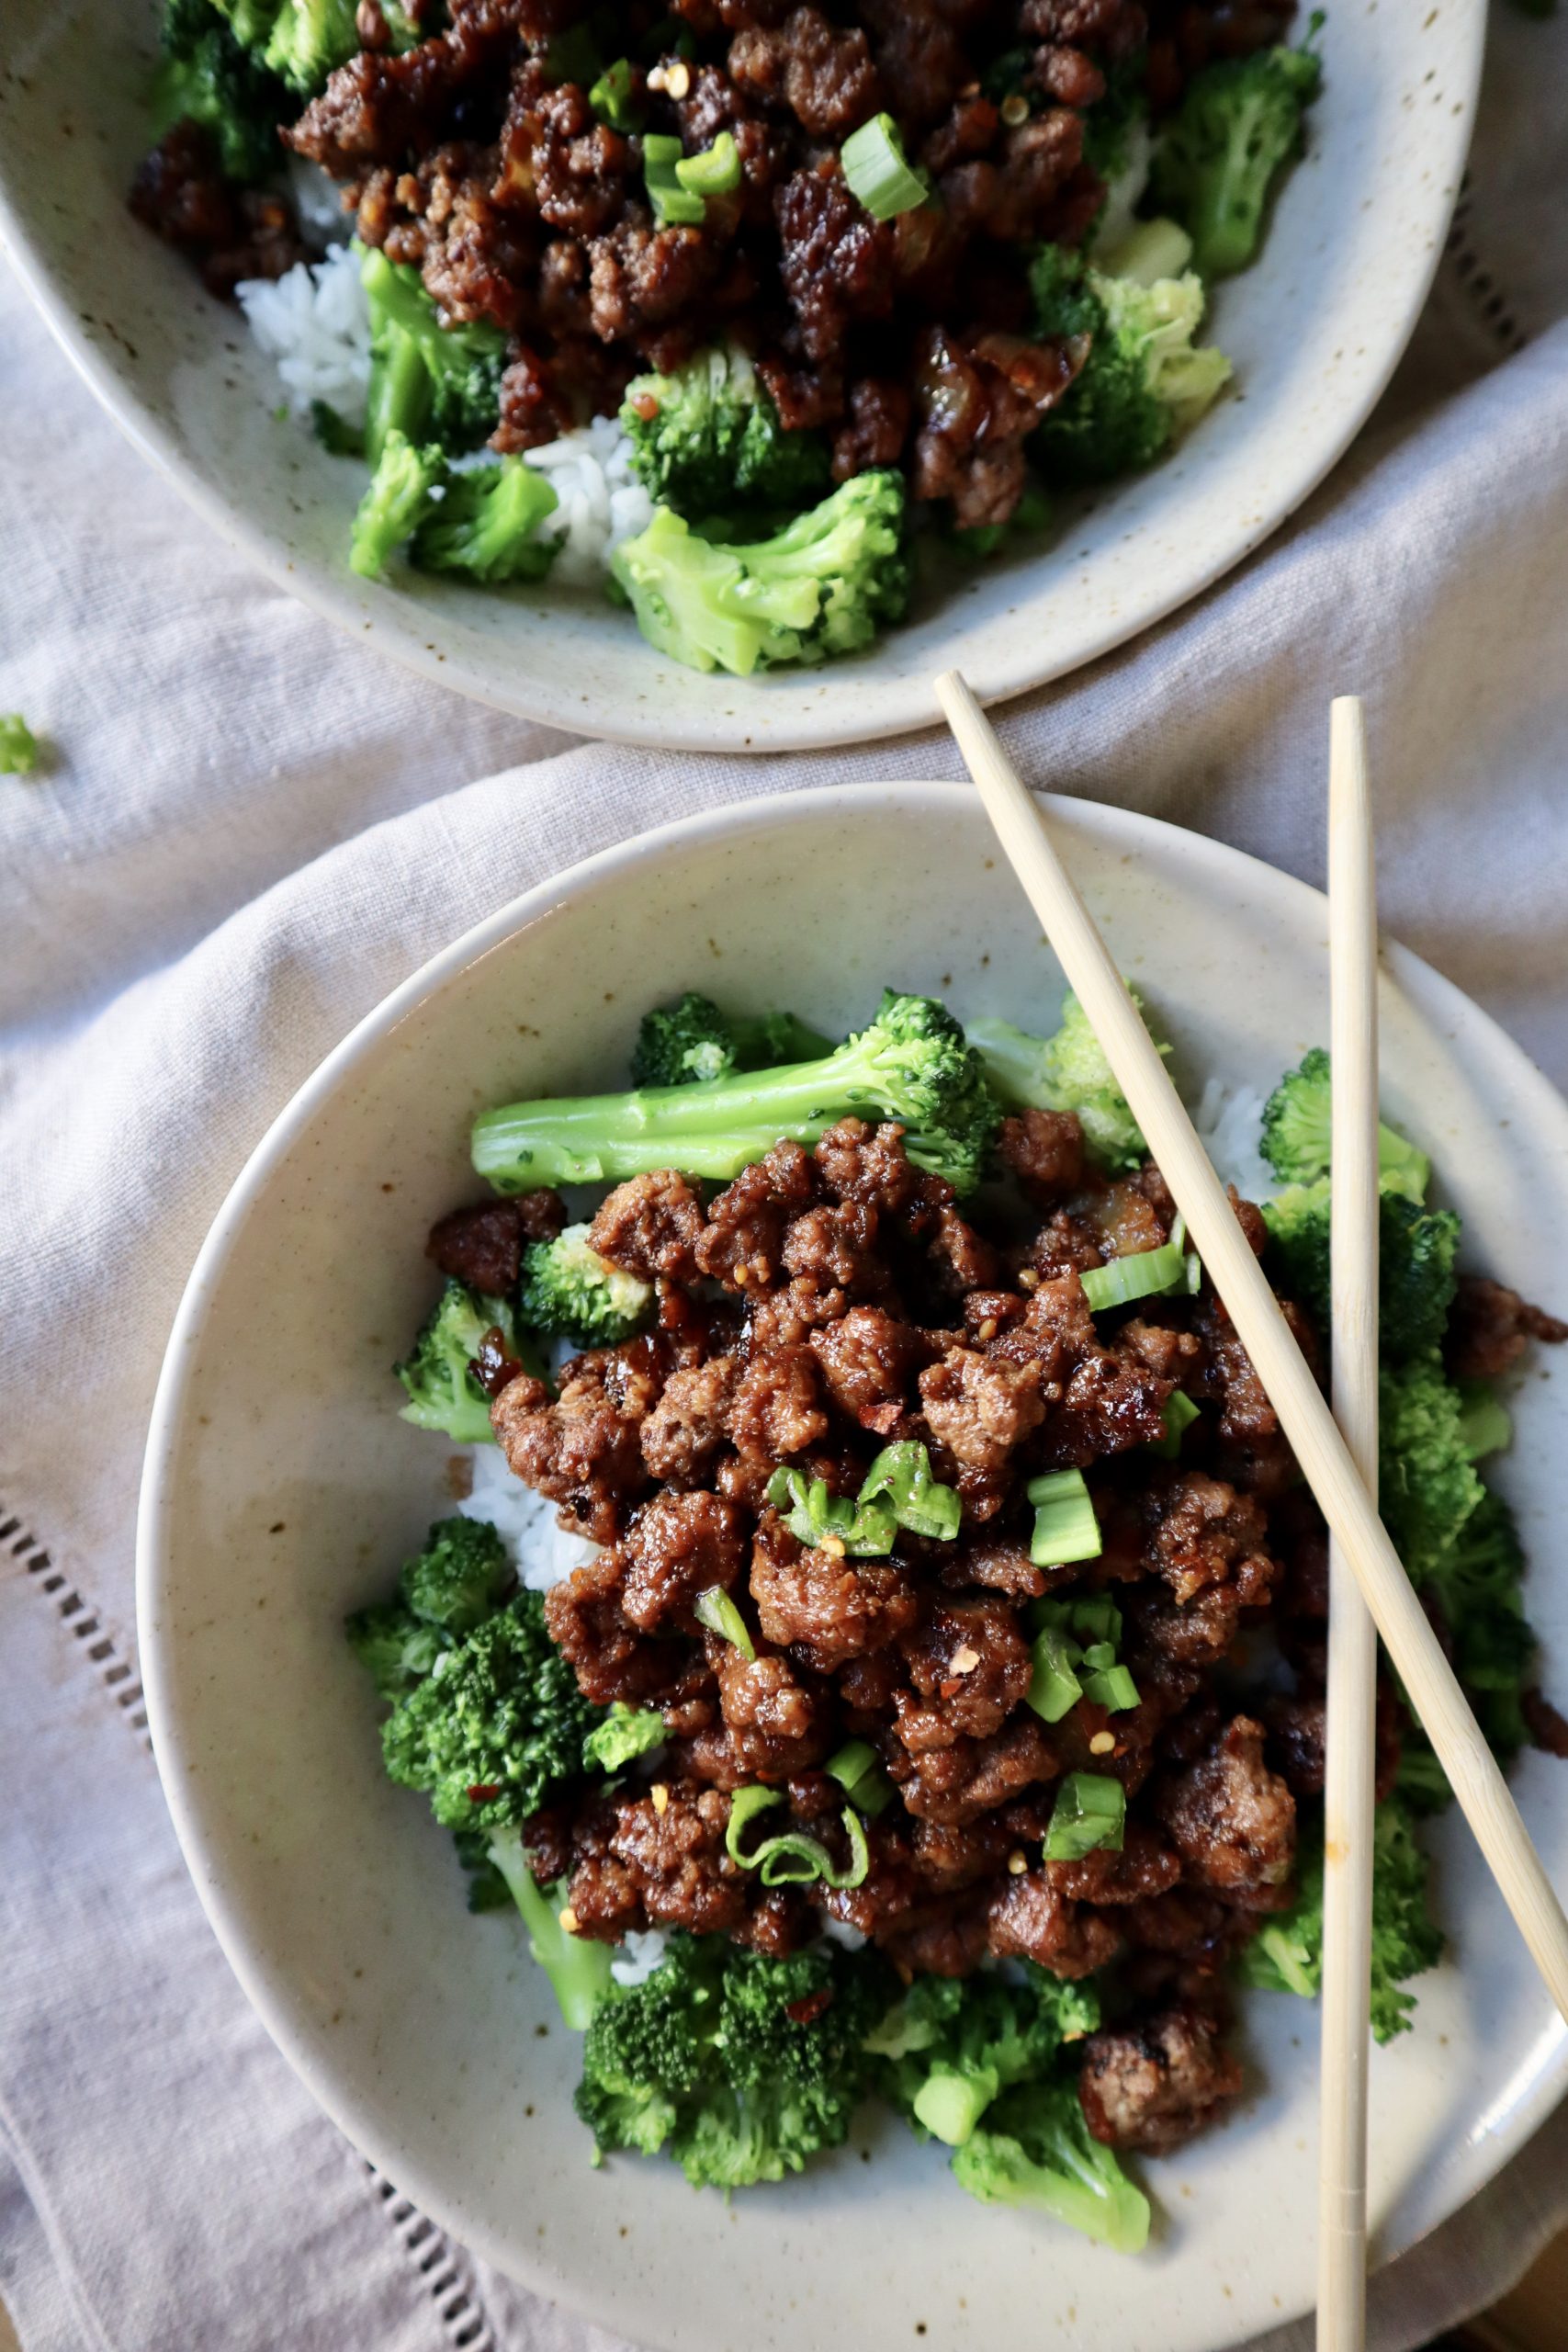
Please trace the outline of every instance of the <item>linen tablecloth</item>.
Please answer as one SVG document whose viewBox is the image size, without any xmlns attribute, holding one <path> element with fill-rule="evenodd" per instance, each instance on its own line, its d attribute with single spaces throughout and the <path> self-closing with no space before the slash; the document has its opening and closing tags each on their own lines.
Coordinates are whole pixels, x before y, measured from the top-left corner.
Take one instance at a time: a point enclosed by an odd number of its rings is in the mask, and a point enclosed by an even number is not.
<svg viewBox="0 0 1568 2352">
<path fill-rule="evenodd" d="M 446 696 L 334 634 L 211 539 L 100 415 L 0 268 L 6 561 L 0 568 L 0 708 L 21 708 L 52 748 L 46 774 L 0 783 L 0 1295 L 5 1321 L 0 1501 L 0 2288 L 29 2352 L 161 2352 L 202 2342 L 231 2351 L 581 2352 L 605 2341 L 468 2258 L 368 2169 L 316 2109 L 252 2018 L 205 1924 L 162 1805 L 136 1685 L 131 1539 L 141 1448 L 163 1344 L 199 1239 L 251 1147 L 314 1063 L 395 981 L 483 913 L 569 862 L 672 816 L 810 782 L 957 775 L 953 746 L 936 736 L 810 757 L 713 759 L 582 743 Z M 1503 9 L 1495 25 L 1472 175 L 1438 288 L 1389 396 L 1332 481 L 1248 566 L 1164 628 L 1003 716 L 1006 741 L 1032 781 L 1166 816 L 1321 879 L 1325 704 L 1336 691 L 1365 695 L 1376 762 L 1384 924 L 1489 1007 L 1562 1084 L 1568 1074 L 1568 27 Z M 1374 2286 L 1377 2352 L 1400 2352 L 1501 2290 L 1568 2214 L 1568 2117 L 1560 2115 L 1491 2190 Z M 1308 2338 L 1287 2329 L 1268 2352 L 1299 2352 Z"/>
</svg>

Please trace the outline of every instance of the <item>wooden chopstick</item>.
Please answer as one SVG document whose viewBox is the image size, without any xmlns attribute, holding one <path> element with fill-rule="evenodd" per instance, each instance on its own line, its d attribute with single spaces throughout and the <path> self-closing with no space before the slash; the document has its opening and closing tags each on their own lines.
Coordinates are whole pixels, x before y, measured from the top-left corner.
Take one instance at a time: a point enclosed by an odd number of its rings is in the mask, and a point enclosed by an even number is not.
<svg viewBox="0 0 1568 2352">
<path fill-rule="evenodd" d="M 1331 1536 L 1324 1833 L 1325 1860 L 1321 2039 L 1317 2352 L 1364 2352 L 1366 2317 L 1367 2121 L 1377 1660 L 1377 1634 L 1337 1538 Z M 1328 849 L 1332 1093 L 1332 1252 L 1330 1341 L 1334 1416 L 1369 1497 L 1377 1497 L 1379 1299 L 1377 933 L 1372 828 L 1361 705 L 1344 697 L 1331 706 Z"/>
<path fill-rule="evenodd" d="M 1044 822 L 963 679 L 952 671 L 936 680 L 937 694 L 998 834 L 1145 1136 L 1219 1295 L 1262 1381 L 1301 1469 L 1344 1553 L 1393 1661 L 1558 2009 L 1568 2019 L 1568 1923 L 1495 1759 L 1371 1502 L 1350 1454 L 1104 942 L 1047 837 Z"/>
</svg>

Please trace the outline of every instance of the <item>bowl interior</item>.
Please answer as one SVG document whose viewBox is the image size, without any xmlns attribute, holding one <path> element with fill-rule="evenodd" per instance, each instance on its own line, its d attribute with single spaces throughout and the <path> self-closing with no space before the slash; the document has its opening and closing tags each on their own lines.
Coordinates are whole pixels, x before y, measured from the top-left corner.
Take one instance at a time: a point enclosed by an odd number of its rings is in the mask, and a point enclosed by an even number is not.
<svg viewBox="0 0 1568 2352">
<path fill-rule="evenodd" d="M 799 796 L 702 819 L 596 861 L 509 909 L 407 985 L 323 1067 L 260 1148 L 203 1250 L 171 1348 L 149 1455 L 141 1554 L 142 1653 L 163 1775 L 199 1890 L 246 1988 L 286 2052 L 351 2136 L 423 2207 L 502 2266 L 638 2340 L 728 2352 L 742 2309 L 750 2342 L 806 2352 L 844 2331 L 873 2346 L 1046 2334 L 1118 2352 L 1209 2352 L 1311 2303 L 1314 2013 L 1282 1996 L 1251 1997 L 1249 2097 L 1227 2129 L 1147 2172 L 1163 2217 L 1149 2255 L 1131 2263 L 1018 2214 L 976 2211 L 949 2181 L 939 2154 L 888 2124 L 807 2177 L 734 2200 L 693 2196 L 673 2167 L 619 2159 L 594 2174 L 570 2099 L 576 2058 L 510 1920 L 468 1917 L 450 1842 L 378 1770 L 374 1704 L 339 1635 L 342 1612 L 380 1592 L 446 1500 L 446 1447 L 399 1421 L 389 1370 L 430 1296 L 420 1249 L 430 1218 L 474 1192 L 464 1143 L 472 1113 L 512 1093 L 615 1083 L 644 1006 L 694 983 L 746 1010 L 785 1003 L 829 1029 L 860 1019 L 886 981 L 943 992 L 958 1011 L 1050 1023 L 1060 975 L 967 791 L 938 786 Z M 1226 850 L 1124 813 L 1053 804 L 1065 851 L 1118 956 L 1173 1034 L 1180 1076 L 1264 1088 L 1325 1030 L 1323 903 L 1311 891 Z M 1373 2213 L 1382 2255 L 1430 2226 L 1494 2169 L 1562 2086 L 1564 2039 L 1469 1842 L 1451 1822 L 1439 1832 L 1441 1903 L 1460 1962 L 1423 1981 L 1417 2031 L 1374 2060 Z M 1514 1047 L 1427 967 L 1396 953 L 1383 1001 L 1385 1099 L 1431 1148 L 1477 1261 L 1510 1281 L 1532 1278 L 1530 1234 L 1562 1225 L 1568 1113 Z M 1518 1397 L 1518 1442 L 1504 1471 L 1536 1558 L 1532 1609 L 1555 1662 L 1568 1655 L 1568 1586 L 1551 1565 L 1568 1429 L 1568 1382 L 1537 1375 Z M 1527 1817 L 1551 1864 L 1568 1876 L 1568 1820 L 1549 1760 L 1531 1757 L 1518 1781 Z"/>
<path fill-rule="evenodd" d="M 1363 420 L 1404 345 L 1439 253 L 1470 135 L 1485 0 L 1450 0 L 1432 10 L 1340 0 L 1321 34 L 1327 77 L 1306 157 L 1285 184 L 1262 264 L 1218 288 L 1211 331 L 1235 362 L 1237 389 L 1172 459 L 1080 511 L 1066 506 L 1050 550 L 975 567 L 865 656 L 817 672 L 706 679 L 666 662 L 600 596 L 556 590 L 487 592 L 408 576 L 395 587 L 355 581 L 346 569 L 347 533 L 364 472 L 274 416 L 279 388 L 236 313 L 207 298 L 186 266 L 128 218 L 123 198 L 145 137 L 141 103 L 153 51 L 154 0 L 9 0 L 0 47 L 0 232 L 66 349 L 128 431 L 213 525 L 322 614 L 442 683 L 506 708 L 581 732 L 699 748 L 775 749 L 894 734 L 937 718 L 930 678 L 955 663 L 988 698 L 1045 682 L 1109 650 L 1196 594 L 1262 541 L 1323 477 Z"/>
</svg>

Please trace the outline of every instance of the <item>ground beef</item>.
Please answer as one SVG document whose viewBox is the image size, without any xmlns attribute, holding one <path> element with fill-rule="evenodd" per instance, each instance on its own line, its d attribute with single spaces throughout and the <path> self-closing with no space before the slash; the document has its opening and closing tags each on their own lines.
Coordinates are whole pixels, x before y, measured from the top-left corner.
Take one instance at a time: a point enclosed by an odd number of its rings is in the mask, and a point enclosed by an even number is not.
<svg viewBox="0 0 1568 2352">
<path fill-rule="evenodd" d="M 996 1954 L 1030 1959 L 1057 1977 L 1072 1979 L 1088 1975 L 1111 1962 L 1122 1948 L 1122 1937 L 1118 1926 L 1088 1905 L 1070 1901 L 1043 1869 L 1011 1876 L 993 1902 L 989 1914 L 989 1946 Z"/>
<path fill-rule="evenodd" d="M 425 1252 L 443 1272 L 481 1293 L 503 1297 L 516 1287 L 522 1270 L 522 1251 L 531 1242 L 554 1238 L 565 1228 L 566 1209 L 558 1193 L 545 1189 L 503 1200 L 485 1202 L 448 1214 L 431 1228 Z"/>
<path fill-rule="evenodd" d="M 1185 2006 L 1166 2010 L 1132 2030 L 1098 2032 L 1087 2041 L 1078 2091 L 1089 2129 L 1095 2138 L 1118 2149 L 1162 2153 L 1179 2145 L 1208 2125 L 1240 2089 L 1243 2077 L 1239 2062 L 1221 2046 L 1215 2021 L 1199 2009 Z"/>
<path fill-rule="evenodd" d="M 880 108 L 882 94 L 863 29 L 839 30 L 817 6 L 796 6 L 777 30 L 755 29 L 738 33 L 728 51 L 728 71 L 737 86 L 759 99 L 787 107 L 811 138 L 838 142 Z"/>
<path fill-rule="evenodd" d="M 1529 1304 L 1517 1293 L 1484 1277 L 1461 1276 L 1449 1323 L 1444 1351 L 1448 1370 L 1453 1378 L 1494 1379 L 1512 1367 L 1532 1340 L 1556 1344 L 1568 1339 L 1568 1325 Z"/>
<path fill-rule="evenodd" d="M 780 242 L 780 274 L 806 356 L 818 362 L 839 353 L 852 322 L 887 318 L 894 303 L 894 234 L 889 223 L 875 221 L 851 193 L 834 164 L 795 173 L 776 193 L 775 214 Z"/>
<path fill-rule="evenodd" d="M 974 1350 L 954 1346 L 919 1377 L 919 1391 L 925 1420 L 935 1438 L 960 1462 L 983 1470 L 998 1467 L 1022 1438 L 1043 1422 L 1046 1410 L 1038 1383 L 1028 1368 L 991 1359 Z"/>
<path fill-rule="evenodd" d="M 569 1885 L 581 1932 L 610 1940 L 649 1925 L 722 1932 L 763 1951 L 793 1951 L 832 1919 L 859 1930 L 907 1977 L 1023 1957 L 1066 1979 L 1118 1963 L 1119 2022 L 1088 2045 L 1081 2093 L 1091 2130 L 1119 2146 L 1172 2146 L 1234 2097 L 1240 2075 L 1219 2042 L 1218 1996 L 1236 1953 L 1295 1893 L 1296 1804 L 1322 1790 L 1326 1572 L 1325 1532 L 1230 1324 L 1208 1288 L 1095 1317 L 1080 1270 L 1168 1236 L 1176 1210 L 1156 1169 L 1106 1181 L 1086 1162 L 1076 1121 L 1032 1114 L 1009 1128 L 1015 1196 L 961 1216 L 948 1184 L 911 1165 L 897 1125 L 841 1121 L 811 1150 L 783 1141 L 703 1208 L 692 1186 L 664 1172 L 617 1187 L 593 1224 L 597 1247 L 657 1285 L 653 1329 L 563 1365 L 555 1396 L 489 1335 L 476 1361 L 511 1467 L 607 1548 L 546 1595 L 546 1624 L 590 1702 L 658 1709 L 667 1742 L 609 1792 L 592 1777 L 526 1830 L 536 1870 Z M 724 1849 L 733 1792 L 761 1783 L 783 1793 L 754 1838 L 795 1826 L 848 1863 L 844 1789 L 823 1767 L 851 1739 L 867 1742 L 893 1794 L 865 1827 L 869 1869 L 858 1886 L 765 1889 Z M 830 1524 L 803 1543 L 768 1495 L 781 1464 L 853 1511 L 874 1458 L 890 1442 L 924 1445 L 935 1477 L 961 1497 L 955 1537 L 896 1525 L 861 1532 L 887 1549 L 855 1553 Z M 1110 1600 L 1137 1703 L 1113 1712 L 1086 1694 L 1050 1725 L 1029 1704 L 1042 1599 Z M 499 1295 L 511 1289 L 526 1239 L 557 1229 L 565 1212 L 555 1194 L 457 1211 L 431 1238 L 436 1262 Z M 1103 1546 L 1093 1562 L 1033 1562 L 1032 1479 L 1072 1464 L 1085 1469 Z M 1116 1779 L 1127 1799 L 1122 1844 L 1064 1861 L 1043 1857 L 1063 1779 L 1077 1772 Z M 1398 1767 L 1401 1705 L 1391 1687 L 1380 1692 L 1378 1785 L 1386 1793 Z M 1176 1459 L 1149 1451 L 1178 1387 L 1201 1408 Z M 738 1612 L 739 1640 L 726 1639 L 696 1604 L 716 1588 Z M 1568 1745 L 1561 1717 L 1531 1693 L 1526 1719 L 1548 1744 Z M 1490 1328 L 1520 1329 L 1522 1309 L 1483 1300 Z M 1249 1653 L 1248 1628 L 1269 1629 L 1278 1645 Z"/>
<path fill-rule="evenodd" d="M 634 1178 L 613 1191 L 592 1219 L 588 1237 L 592 1249 L 624 1271 L 651 1283 L 659 1275 L 685 1283 L 696 1280 L 695 1246 L 703 1228 L 703 1207 L 683 1177 L 671 1170 Z"/>
<path fill-rule="evenodd" d="M 875 1559 L 854 1560 L 800 1544 L 774 1512 L 767 1511 L 761 1521 L 750 1572 L 750 1588 L 764 1638 L 782 1646 L 794 1646 L 820 1671 L 831 1673 L 852 1658 L 880 1650 L 908 1631 L 914 1622 L 919 1605 L 906 1571 L 892 1562 Z"/>
<path fill-rule="evenodd" d="M 738 1577 L 743 1562 L 743 1521 L 738 1508 L 716 1494 L 697 1491 L 659 1494 L 637 1512 L 620 1548 L 625 1568 L 622 1605 L 626 1614 L 641 1632 L 697 1631 L 692 1605 L 702 1591 L 728 1589 Z"/>
<path fill-rule="evenodd" d="M 176 124 L 141 163 L 132 186 L 129 203 L 135 217 L 197 263 L 209 291 L 226 299 L 243 279 L 279 277 L 305 255 L 291 206 L 275 193 L 238 188 L 224 176 L 216 147 L 207 130 L 190 121 Z"/>
<path fill-rule="evenodd" d="M 1282 1886 L 1293 1869 L 1296 1843 L 1295 1804 L 1288 1787 L 1265 1764 L 1263 1725 L 1249 1717 L 1237 1715 L 1212 1752 L 1172 1781 L 1160 1792 L 1156 1807 L 1171 1840 L 1182 1855 L 1193 1882 L 1235 1895 Z"/>
<path fill-rule="evenodd" d="M 817 1193 L 812 1159 L 797 1143 L 786 1140 L 779 1142 L 764 1159 L 748 1168 L 709 1204 L 705 1226 L 694 1247 L 698 1272 L 731 1289 L 755 1295 L 780 1283 L 784 1275 L 784 1240 L 788 1224 L 811 1205 Z"/>
</svg>

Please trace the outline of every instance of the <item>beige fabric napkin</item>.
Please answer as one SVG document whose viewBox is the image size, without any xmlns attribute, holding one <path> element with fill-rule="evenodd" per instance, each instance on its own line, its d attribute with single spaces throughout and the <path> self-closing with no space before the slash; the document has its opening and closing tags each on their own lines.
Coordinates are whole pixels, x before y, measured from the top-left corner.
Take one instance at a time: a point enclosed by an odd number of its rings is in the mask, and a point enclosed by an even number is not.
<svg viewBox="0 0 1568 2352">
<path fill-rule="evenodd" d="M 720 760 L 578 743 L 445 696 L 338 639 L 208 537 L 100 417 L 0 274 L 0 381 L 6 421 L 0 708 L 20 707 L 58 749 L 42 779 L 0 783 L 0 1289 L 6 1329 L 0 1449 L 0 2287 L 30 2352 L 173 2346 L 583 2351 L 601 2339 L 468 2261 L 371 2176 L 292 2080 L 230 1979 L 182 1871 L 137 1717 L 131 1583 L 132 1520 L 142 1435 L 164 1340 L 200 1238 L 253 1143 L 320 1057 L 398 979 L 485 911 L 574 859 L 678 814 L 808 782 L 957 774 L 952 745 L 932 737 L 810 759 Z M 1337 690 L 1366 695 L 1378 774 L 1386 925 L 1491 1007 L 1560 1081 L 1568 1080 L 1568 245 L 1561 112 L 1568 30 L 1501 14 L 1461 235 L 1395 388 L 1334 480 L 1257 560 L 1162 630 L 1006 714 L 1003 735 L 1034 781 L 1193 825 L 1317 879 L 1326 700 Z M 1377 2352 L 1399 2352 L 1503 2289 L 1568 2212 L 1568 2124 L 1561 2115 L 1492 2190 L 1376 2285 Z M 1292 2329 L 1269 2352 L 1303 2352 Z"/>
</svg>

